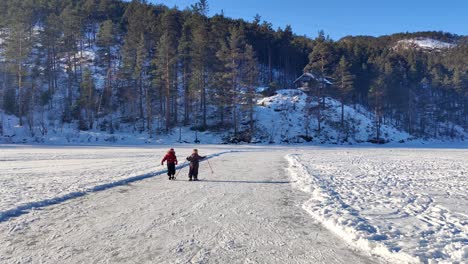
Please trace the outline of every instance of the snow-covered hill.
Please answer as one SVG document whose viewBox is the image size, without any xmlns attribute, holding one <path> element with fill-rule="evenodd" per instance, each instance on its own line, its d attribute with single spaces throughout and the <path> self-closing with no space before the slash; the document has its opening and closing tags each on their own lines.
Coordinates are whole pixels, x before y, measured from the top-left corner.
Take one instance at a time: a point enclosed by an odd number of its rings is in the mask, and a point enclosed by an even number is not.
<svg viewBox="0 0 468 264">
<path fill-rule="evenodd" d="M 307 97 L 305 93 L 299 90 L 293 89 L 279 90 L 276 95 L 259 100 L 256 110 L 256 115 L 262 141 L 267 141 L 275 143 L 301 143 L 310 140 L 316 143 L 359 143 L 366 142 L 375 137 L 375 132 L 373 119 L 373 115 L 361 107 L 356 109 L 345 105 L 345 132 L 341 132 L 341 103 L 335 99 L 327 97 L 324 109 L 322 113 L 322 121 L 320 134 L 317 130 L 318 126 L 318 121 L 314 113 L 308 114 L 309 110 L 309 105 L 313 107 L 317 105 L 316 99 Z M 391 126 L 383 125 L 381 129 L 382 138 L 387 142 L 394 142 L 405 141 L 409 139 L 410 135 Z"/>
<path fill-rule="evenodd" d="M 438 51 L 455 47 L 457 45 L 455 44 L 441 41 L 430 38 L 413 38 L 411 39 L 405 39 L 398 41 L 396 45 L 395 44 L 395 48 L 401 48 L 408 49 L 412 48 L 430 51 L 438 50 Z"/>
</svg>

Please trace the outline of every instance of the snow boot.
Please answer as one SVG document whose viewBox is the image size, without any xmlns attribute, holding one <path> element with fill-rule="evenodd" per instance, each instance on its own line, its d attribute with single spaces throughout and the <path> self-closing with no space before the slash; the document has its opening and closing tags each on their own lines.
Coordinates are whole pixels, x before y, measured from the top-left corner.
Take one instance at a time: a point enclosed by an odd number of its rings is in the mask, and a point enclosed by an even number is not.
<svg viewBox="0 0 468 264">
<path fill-rule="evenodd" d="M 190 176 L 189 181 L 192 181 L 192 177 L 191 178 Z"/>
</svg>

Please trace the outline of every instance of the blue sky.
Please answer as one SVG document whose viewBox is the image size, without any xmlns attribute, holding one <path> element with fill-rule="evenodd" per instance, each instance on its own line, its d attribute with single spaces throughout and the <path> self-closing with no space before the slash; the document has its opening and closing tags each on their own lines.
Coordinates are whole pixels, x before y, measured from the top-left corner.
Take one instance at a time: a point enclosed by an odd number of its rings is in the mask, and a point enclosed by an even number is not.
<svg viewBox="0 0 468 264">
<path fill-rule="evenodd" d="M 468 35 L 468 0 L 348 0 L 288 0 L 284 1 L 270 0 L 209 0 L 210 14 L 220 13 L 222 9 L 226 16 L 245 19 L 251 21 L 257 12 L 263 19 L 272 23 L 275 29 L 290 24 L 294 32 L 300 35 L 315 37 L 318 31 L 322 29 L 335 40 L 347 35 L 368 35 L 377 36 L 400 32 L 429 31 L 427 30 L 445 31 L 461 35 Z M 177 6 L 182 9 L 198 1 L 195 0 L 148 0 L 154 3 L 162 3 L 170 7 Z"/>
</svg>

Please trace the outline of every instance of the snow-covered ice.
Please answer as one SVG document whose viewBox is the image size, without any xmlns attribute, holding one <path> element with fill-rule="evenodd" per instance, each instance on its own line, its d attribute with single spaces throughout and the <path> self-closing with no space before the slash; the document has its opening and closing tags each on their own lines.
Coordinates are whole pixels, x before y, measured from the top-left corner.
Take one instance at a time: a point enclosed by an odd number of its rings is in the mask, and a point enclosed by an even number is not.
<svg viewBox="0 0 468 264">
<path fill-rule="evenodd" d="M 336 149 L 308 151 L 288 156 L 291 174 L 296 181 L 295 186 L 310 194 L 311 198 L 303 206 L 313 217 L 345 240 L 359 248 L 398 262 L 445 262 L 458 263 L 468 261 L 468 150 L 401 149 Z"/>
<path fill-rule="evenodd" d="M 59 261 L 70 263 L 104 262 L 143 263 L 417 263 L 466 263 L 468 259 L 468 200 L 467 149 L 305 147 L 264 146 L 197 145 L 203 155 L 212 155 L 210 160 L 201 164 L 201 182 L 191 183 L 186 181 L 186 167 L 175 181 L 168 181 L 159 163 L 167 146 L 139 147 L 135 146 L 119 147 L 85 146 L 76 147 L 0 145 L 0 263 L 55 263 Z M 175 145 L 181 163 L 194 146 Z M 215 174 L 210 173 L 210 164 Z"/>
<path fill-rule="evenodd" d="M 41 204 L 54 203 L 56 198 L 65 199 L 80 195 L 84 192 L 91 191 L 96 188 L 102 188 L 111 187 L 134 178 L 145 178 L 164 171 L 164 167 L 160 165 L 161 153 L 165 152 L 167 148 L 142 148 L 122 147 L 117 150 L 112 147 L 32 147 L 0 147 L 1 151 L 0 158 L 0 185 L 1 189 L 0 196 L 0 222 L 3 217 L 8 217 L 5 212 L 13 214 L 20 213 L 14 210 L 31 207 Z M 206 155 L 216 154 L 213 150 L 209 150 Z M 190 150 L 185 148 L 186 155 L 190 154 Z M 179 158 L 183 160 L 183 154 Z"/>
<path fill-rule="evenodd" d="M 187 182 L 184 170 L 175 181 L 170 181 L 163 175 L 96 192 L 43 207 L 0 222 L 0 263 L 6 263 L 262 263 L 357 263 L 373 263 L 380 262 L 363 252 L 357 252 L 310 217 L 299 205 L 308 198 L 305 194 L 290 187 L 284 148 L 262 148 L 242 147 L 234 148 L 238 152 L 231 152 L 232 146 L 199 146 L 201 154 L 225 153 L 209 160 L 215 174 L 211 174 L 206 162 L 201 163 L 200 182 Z M 45 171 L 44 167 L 60 165 L 63 176 L 57 173 L 54 178 L 49 178 L 51 189 L 73 191 L 77 182 L 87 186 L 110 181 L 113 175 L 136 174 L 162 170 L 157 165 L 161 156 L 166 149 L 133 148 L 110 148 L 106 149 L 93 147 L 73 148 L 14 148 L 1 148 L 3 154 L 0 173 L 0 178 L 5 178 L 15 170 L 25 173 L 24 177 L 10 177 L 9 181 L 20 181 L 1 190 L 14 188 L 17 195 L 28 194 L 28 199 L 43 199 L 46 188 L 33 189 L 30 184 L 22 184 L 25 180 L 47 186 L 47 174 L 54 169 Z M 175 147 L 180 159 L 190 152 L 190 147 Z M 86 170 L 87 174 L 80 174 L 77 157 Z M 4 197 L 12 197 L 9 193 L 3 193 L 0 201 L 5 202 Z M 32 157 L 34 164 L 24 161 Z M 46 191 L 52 196 L 53 191 Z"/>
</svg>

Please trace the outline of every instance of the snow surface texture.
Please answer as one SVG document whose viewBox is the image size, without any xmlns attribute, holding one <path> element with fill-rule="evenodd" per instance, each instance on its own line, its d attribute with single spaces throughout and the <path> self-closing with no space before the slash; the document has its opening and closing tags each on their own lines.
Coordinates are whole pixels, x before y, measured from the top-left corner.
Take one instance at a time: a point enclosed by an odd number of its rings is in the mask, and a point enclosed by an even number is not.
<svg viewBox="0 0 468 264">
<path fill-rule="evenodd" d="M 452 48 L 456 46 L 455 44 L 445 42 L 429 38 L 417 38 L 413 39 L 407 39 L 401 40 L 397 42 L 397 47 L 400 46 L 408 48 L 411 47 L 419 48 L 425 50 L 439 50 Z"/>
<path fill-rule="evenodd" d="M 291 188 L 286 168 L 288 163 L 283 157 L 290 151 L 286 148 L 265 148 L 221 146 L 199 146 L 201 154 L 224 153 L 209 160 L 215 174 L 210 173 L 210 167 L 205 161 L 200 164 L 200 182 L 188 182 L 185 168 L 179 175 L 176 181 L 170 181 L 163 175 L 147 178 L 100 191 L 91 191 L 85 195 L 37 208 L 32 208 L 27 212 L 0 222 L 0 263 L 319 263 L 381 263 L 379 260 L 350 248 L 346 243 L 313 220 L 299 205 L 309 198 L 301 191 Z M 8 208 L 33 200 L 37 201 L 75 191 L 79 188 L 87 189 L 129 176 L 165 171 L 158 166 L 160 159 L 167 149 L 119 147 L 110 148 L 94 147 L 0 147 L 1 158 L 0 165 L 0 179 L 9 179 L 1 182 L 1 198 L 2 208 Z M 175 146 L 179 159 L 190 153 L 191 148 Z M 11 200 L 12 193 L 25 200 Z"/>
<path fill-rule="evenodd" d="M 351 244 L 361 249 L 383 257 L 391 262 L 458 263 L 468 263 L 468 181 L 467 177 L 468 167 L 468 150 L 458 150 L 364 149 L 341 149 L 325 150 L 318 151 L 305 151 L 301 154 L 288 155 L 290 171 L 296 187 L 311 195 L 311 199 L 304 203 L 303 208 L 326 227 Z"/>
</svg>

